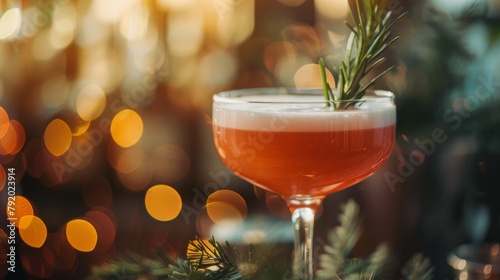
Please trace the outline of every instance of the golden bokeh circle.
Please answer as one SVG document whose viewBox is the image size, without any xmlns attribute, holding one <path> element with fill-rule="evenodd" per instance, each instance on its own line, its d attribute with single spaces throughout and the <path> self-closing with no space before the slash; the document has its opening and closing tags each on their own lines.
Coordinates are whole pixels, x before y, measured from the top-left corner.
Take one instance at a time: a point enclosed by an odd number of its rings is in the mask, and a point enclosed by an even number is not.
<svg viewBox="0 0 500 280">
<path fill-rule="evenodd" d="M 143 133 L 143 122 L 141 118 L 138 113 L 133 110 L 129 109 L 124 109 L 116 114 L 112 120 L 110 128 L 111 135 L 113 139 L 119 146 L 124 147 L 129 147 L 137 143 L 141 137 Z"/>
<path fill-rule="evenodd" d="M 218 190 L 210 195 L 207 200 L 206 208 L 208 215 L 212 221 L 219 224 L 227 222 L 242 222 L 246 218 L 248 210 L 247 205 L 243 197 L 237 193 L 231 190 Z"/>
<path fill-rule="evenodd" d="M 146 209 L 151 216 L 155 219 L 161 221 L 169 221 L 175 219 L 179 214 L 182 208 L 182 200 L 178 192 L 173 188 L 166 185 L 160 184 L 149 188 L 146 194 L 145 199 L 145 203 Z"/>
<path fill-rule="evenodd" d="M 44 244 L 47 237 L 47 228 L 45 224 L 39 217 L 31 215 L 27 215 L 22 217 L 19 221 L 19 233 L 23 241 L 28 245 L 35 248 L 40 248 Z"/>
<path fill-rule="evenodd" d="M 71 145 L 72 141 L 72 132 L 70 128 L 67 123 L 60 119 L 53 119 L 46 128 L 44 134 L 44 142 L 45 146 L 50 153 L 55 156 L 60 156 L 67 152 Z"/>
<path fill-rule="evenodd" d="M 321 68 L 319 64 L 314 64 L 312 63 L 304 65 L 297 70 L 294 76 L 294 80 L 296 88 L 322 88 Z M 325 72 L 328 84 L 329 84 L 330 88 L 335 88 L 336 84 L 333 75 L 329 70 L 325 68 Z"/>
<path fill-rule="evenodd" d="M 97 232 L 94 226 L 89 222 L 85 220 L 81 219 L 75 219 L 70 221 L 66 225 L 66 236 L 68 241 L 72 247 L 79 251 L 84 252 L 88 252 L 93 251 L 97 243 L 98 237 Z"/>
</svg>

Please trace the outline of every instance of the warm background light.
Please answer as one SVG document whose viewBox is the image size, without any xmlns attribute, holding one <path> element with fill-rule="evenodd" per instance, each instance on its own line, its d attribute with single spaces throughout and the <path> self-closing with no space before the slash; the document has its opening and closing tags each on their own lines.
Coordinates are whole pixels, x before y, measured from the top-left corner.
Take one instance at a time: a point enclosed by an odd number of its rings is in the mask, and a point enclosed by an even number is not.
<svg viewBox="0 0 500 280">
<path fill-rule="evenodd" d="M 55 119 L 49 123 L 45 130 L 44 136 L 44 140 L 45 146 L 50 153 L 55 156 L 60 156 L 64 154 L 68 150 L 71 145 L 72 139 L 72 133 L 70 128 L 67 123 L 60 119 Z"/>
<path fill-rule="evenodd" d="M 117 113 L 112 120 L 111 125 L 110 131 L 114 141 L 121 147 L 129 147 L 137 143 L 141 137 L 143 132 L 143 123 L 140 115 L 133 110 L 129 109 L 125 109 Z"/>
<path fill-rule="evenodd" d="M 7 180 L 7 178 L 5 170 L 3 166 L 1 164 L 0 167 L 0 191 L 2 191 L 6 184 Z"/>
<path fill-rule="evenodd" d="M 219 224 L 228 223 L 240 223 L 246 218 L 247 214 L 247 206 L 245 201 L 242 196 L 235 192 L 230 190 L 220 190 L 213 193 L 209 196 L 207 200 L 206 207 L 208 215 L 214 222 Z"/>
<path fill-rule="evenodd" d="M 12 201 L 16 203 L 12 206 L 11 207 L 8 203 L 6 206 L 6 213 L 8 218 L 16 218 L 18 222 L 22 217 L 27 216 L 33 216 L 34 214 L 34 210 L 31 202 L 26 198 L 23 196 L 18 195 L 14 196 Z M 19 223 L 15 223 L 17 224 L 15 225 L 19 227 Z M 14 208 L 14 210 L 11 209 Z M 10 206 L 11 208 L 8 207 Z"/>
<path fill-rule="evenodd" d="M 330 20 L 335 20 L 340 21 L 345 19 L 349 14 L 349 0 L 339 0 L 335 1 L 325 0 L 314 0 L 316 11 L 319 14 Z"/>
<path fill-rule="evenodd" d="M 16 130 L 13 125 L 12 121 L 8 121 L 6 133 L 0 138 L 0 154 L 5 155 L 11 154 L 11 152 L 15 149 L 17 140 L 17 137 Z"/>
<path fill-rule="evenodd" d="M 21 150 L 25 143 L 26 135 L 23 126 L 16 120 L 9 120 L 2 128 L 6 130 L 0 138 L 0 155 L 15 155 Z"/>
<path fill-rule="evenodd" d="M 148 156 L 144 156 L 142 164 L 132 171 L 128 173 L 117 171 L 117 175 L 119 180 L 125 188 L 134 191 L 141 191 L 145 189 L 150 183 L 153 176 L 153 168 L 152 163 Z"/>
<path fill-rule="evenodd" d="M 123 150 L 118 157 L 116 164 L 116 170 L 121 173 L 130 173 L 138 169 L 144 162 L 144 158 L 145 156 L 143 150 L 139 148 L 132 147 Z"/>
<path fill-rule="evenodd" d="M 66 236 L 68 241 L 72 247 L 79 251 L 84 252 L 88 252 L 93 251 L 97 243 L 98 237 L 97 232 L 94 226 L 89 222 L 85 220 L 81 219 L 75 219 L 70 221 L 66 225 Z"/>
<path fill-rule="evenodd" d="M 0 138 L 1 138 L 6 134 L 9 127 L 9 118 L 8 114 L 2 106 L 0 106 Z"/>
<path fill-rule="evenodd" d="M 0 19 L 0 40 L 9 39 L 10 39 L 16 36 L 19 31 L 21 24 L 22 19 L 21 16 L 21 12 L 19 8 L 12 8 L 3 13 L 3 14 Z"/>
<path fill-rule="evenodd" d="M 44 243 L 47 237 L 47 228 L 45 224 L 39 217 L 31 215 L 24 215 L 19 221 L 19 230 L 20 236 L 25 243 L 32 247 L 36 248 L 40 248 Z"/>
<path fill-rule="evenodd" d="M 109 211 L 102 209 L 96 208 L 99 210 L 94 210 L 90 211 L 85 214 L 85 220 L 89 221 L 94 227 L 96 231 L 98 237 L 96 245 L 96 250 L 104 251 L 112 245 L 115 239 L 117 229 L 116 228 L 116 222 L 113 215 Z"/>
<path fill-rule="evenodd" d="M 145 198 L 145 205 L 146 209 L 151 216 L 155 219 L 162 221 L 169 221 L 175 219 L 179 214 L 182 208 L 182 200 L 178 192 L 173 188 L 169 186 L 159 184 L 161 185 L 156 185 L 148 189 Z"/>
<path fill-rule="evenodd" d="M 292 7 L 297 7 L 303 4 L 306 0 L 277 0 L 284 5 Z"/>
<path fill-rule="evenodd" d="M 90 121 L 95 119 L 101 115 L 105 108 L 106 104 L 106 97 L 104 91 L 96 85 L 90 85 L 83 88 L 78 94 L 76 102 L 76 109 L 80 117 L 85 121 Z"/>
<path fill-rule="evenodd" d="M 321 88 L 324 86 L 322 85 L 321 70 L 319 64 L 306 64 L 297 70 L 294 76 L 294 80 L 296 88 Z M 327 69 L 325 69 L 328 84 L 329 84 L 330 88 L 335 88 L 336 84 L 332 73 Z"/>
<path fill-rule="evenodd" d="M 16 120 L 11 120 L 10 122 L 11 128 L 12 128 L 15 135 L 14 139 L 12 140 L 12 144 L 10 154 L 14 155 L 20 152 L 23 147 L 24 147 L 26 139 L 26 134 L 24 128 L 20 122 Z M 4 149 L 6 149 L 5 146 Z"/>
</svg>

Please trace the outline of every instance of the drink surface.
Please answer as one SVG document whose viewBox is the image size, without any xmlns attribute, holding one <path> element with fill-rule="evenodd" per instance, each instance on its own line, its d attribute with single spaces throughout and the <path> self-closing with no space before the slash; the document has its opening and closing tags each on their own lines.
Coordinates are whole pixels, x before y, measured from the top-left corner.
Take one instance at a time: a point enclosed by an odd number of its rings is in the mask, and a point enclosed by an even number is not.
<svg viewBox="0 0 500 280">
<path fill-rule="evenodd" d="M 318 103 L 304 103 L 288 104 L 282 103 L 270 104 L 246 103 L 240 104 L 236 102 L 214 107 L 213 126 L 216 147 L 224 164 L 237 175 L 260 187 L 285 196 L 305 195 L 312 196 L 324 196 L 352 185 L 366 178 L 380 168 L 391 153 L 395 140 L 395 106 L 382 103 L 374 105 L 371 101 L 360 105 L 355 109 L 333 111 Z M 278 96 L 267 96 L 274 99 Z"/>
</svg>

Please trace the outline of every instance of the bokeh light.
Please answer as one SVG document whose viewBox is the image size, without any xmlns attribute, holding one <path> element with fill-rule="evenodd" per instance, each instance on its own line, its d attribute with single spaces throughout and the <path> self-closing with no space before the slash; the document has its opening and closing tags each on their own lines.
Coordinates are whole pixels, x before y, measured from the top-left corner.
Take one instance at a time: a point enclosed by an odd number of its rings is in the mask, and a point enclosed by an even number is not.
<svg viewBox="0 0 500 280">
<path fill-rule="evenodd" d="M 237 71 L 237 61 L 235 56 L 229 52 L 219 50 L 209 53 L 202 58 L 198 66 L 199 75 L 199 83 L 203 84 L 209 88 L 216 88 L 221 87 L 229 83 L 235 79 L 235 74 Z M 220 71 L 213 71 L 213 69 L 220 69 Z"/>
<path fill-rule="evenodd" d="M 178 12 L 176 11 L 181 11 L 187 9 L 196 5 L 198 1 L 196 0 L 187 0 L 183 1 L 171 0 L 157 0 L 158 6 L 166 10 L 173 11 Z"/>
<path fill-rule="evenodd" d="M 70 128 L 67 123 L 60 119 L 53 119 L 48 125 L 45 130 L 44 137 L 44 142 L 45 146 L 50 153 L 55 156 L 60 156 L 67 152 L 71 145 L 72 139 L 72 133 Z"/>
<path fill-rule="evenodd" d="M 75 36 L 75 31 L 77 23 L 77 11 L 75 5 L 68 3 L 64 3 L 66 4 L 57 5 L 54 11 L 53 19 L 54 18 L 50 31 L 50 41 L 52 45 L 55 49 L 62 49 L 68 46 L 73 40 Z"/>
<path fill-rule="evenodd" d="M 137 1 L 131 5 L 131 6 L 128 10 L 124 12 L 119 24 L 119 31 L 122 36 L 127 39 L 131 41 L 136 41 L 142 39 L 146 34 L 148 30 L 149 13 L 146 6 L 142 5 L 142 2 Z"/>
<path fill-rule="evenodd" d="M 192 259 L 195 263 L 198 258 L 200 253 L 197 247 L 205 247 L 207 252 L 215 252 L 216 248 L 210 243 L 208 239 L 199 239 L 195 240 L 191 240 L 187 247 L 186 255 L 188 259 Z M 214 258 L 214 259 L 218 256 L 214 255 L 205 256 L 208 258 Z"/>
<path fill-rule="evenodd" d="M 306 1 L 304 0 L 277 0 L 281 3 L 287 6 L 293 7 L 297 7 L 301 5 Z"/>
<path fill-rule="evenodd" d="M 76 219 L 69 221 L 66 225 L 66 236 L 68 241 L 72 247 L 79 251 L 84 252 L 88 252 L 93 251 L 96 245 L 98 237 L 97 232 L 94 226 L 89 222 L 85 220 L 81 219 Z"/>
<path fill-rule="evenodd" d="M 19 8 L 15 7 L 8 10 L 4 12 L 0 19 L 0 40 L 9 39 L 10 39 L 16 36 L 20 29 L 22 20 L 21 15 L 21 11 Z"/>
<path fill-rule="evenodd" d="M 7 126 L 7 130 L 5 134 L 0 138 L 0 154 L 5 155 L 15 155 L 21 150 L 24 145 L 26 137 L 24 129 L 22 125 L 16 120 L 10 120 Z"/>
<path fill-rule="evenodd" d="M 96 245 L 96 249 L 102 250 L 106 250 L 113 244 L 116 234 L 116 223 L 111 213 L 107 211 L 106 212 L 97 210 L 94 210 L 87 212 L 84 217 L 88 221 L 94 226 L 98 237 Z"/>
<path fill-rule="evenodd" d="M 47 228 L 45 224 L 39 217 L 31 215 L 27 215 L 22 217 L 19 221 L 19 230 L 20 236 L 25 243 L 32 247 L 36 248 L 40 248 L 44 243 L 47 237 Z"/>
<path fill-rule="evenodd" d="M 142 162 L 136 169 L 128 173 L 117 171 L 118 178 L 125 188 L 134 191 L 141 191 L 147 188 L 152 179 L 153 175 L 153 166 L 151 161 L 148 155 L 144 155 Z"/>
<path fill-rule="evenodd" d="M 182 208 L 182 200 L 178 192 L 173 188 L 169 186 L 160 184 L 161 185 L 156 185 L 148 189 L 145 198 L 145 205 L 146 209 L 151 216 L 155 219 L 162 221 L 169 221 L 175 219 L 179 214 Z"/>
<path fill-rule="evenodd" d="M 334 1 L 326 0 L 314 0 L 315 8 L 318 14 L 319 14 L 330 20 L 338 20 L 336 21 L 344 20 L 348 16 L 349 12 L 349 1 L 347 0 Z"/>
<path fill-rule="evenodd" d="M 0 191 L 2 191 L 6 183 L 6 179 L 7 179 L 5 170 L 3 166 L 1 164 L 0 167 Z"/>
<path fill-rule="evenodd" d="M 176 13 L 172 14 L 168 19 L 167 48 L 171 54 L 177 57 L 189 57 L 195 55 L 199 51 L 202 46 L 203 40 L 203 12 L 198 9 L 190 9 L 178 14 Z"/>
<path fill-rule="evenodd" d="M 296 88 L 322 88 L 321 68 L 319 64 L 306 64 L 298 69 L 294 76 L 294 80 Z M 336 86 L 335 80 L 332 73 L 327 69 L 325 67 L 325 72 L 328 84 L 329 84 L 330 88 L 335 88 Z"/>
<path fill-rule="evenodd" d="M 216 201 L 207 204 L 207 212 L 210 218 L 214 223 L 222 225 L 226 224 L 228 225 L 236 223 L 241 223 L 244 219 L 240 211 L 233 205 L 225 202 Z"/>
<path fill-rule="evenodd" d="M 16 221 L 20 221 L 24 216 L 33 216 L 34 214 L 34 210 L 31 202 L 25 197 L 23 196 L 17 195 L 12 197 L 12 200 L 8 200 L 14 202 L 14 204 L 10 205 L 11 204 L 7 203 L 6 208 L 6 213 L 8 218 L 12 218 L 18 220 Z M 15 223 L 17 224 L 15 225 L 19 227 L 19 223 Z"/>
<path fill-rule="evenodd" d="M 129 147 L 137 143 L 141 137 L 143 132 L 143 123 L 141 117 L 134 111 L 130 109 L 124 109 L 116 114 L 112 120 L 110 130 L 113 139 L 119 146 L 124 147 Z"/>
<path fill-rule="evenodd" d="M 110 0 L 106 1 L 92 1 L 91 11 L 95 18 L 104 23 L 115 23 L 121 18 L 123 14 L 131 8 L 133 4 L 139 2 L 138 0 Z"/>
<path fill-rule="evenodd" d="M 212 236 L 211 231 L 211 230 L 215 223 L 214 223 L 208 215 L 206 207 L 204 207 L 198 212 L 197 213 L 196 220 L 196 224 L 197 236 L 201 237 L 202 238 L 208 238 Z"/>
<path fill-rule="evenodd" d="M 2 106 L 0 106 L 0 139 L 6 134 L 9 127 L 9 118 L 8 114 Z"/>
<path fill-rule="evenodd" d="M 255 8 L 255 0 L 248 0 L 246 1 L 215 1 L 214 3 L 217 13 L 217 33 L 220 44 L 227 47 L 236 46 L 248 38 L 254 30 L 255 24 L 255 18 L 254 14 Z"/>
<path fill-rule="evenodd" d="M 78 113 L 82 120 L 86 121 L 90 121 L 95 119 L 100 116 L 103 112 L 106 106 L 106 97 L 104 91 L 99 87 L 95 85 L 88 85 L 81 90 L 78 94 L 76 101 L 76 109 Z"/>
<path fill-rule="evenodd" d="M 21 124 L 21 123 L 16 120 L 11 120 L 11 123 L 10 121 L 12 127 L 15 131 L 16 137 L 15 144 L 10 154 L 14 155 L 20 152 L 23 147 L 24 147 L 26 139 L 26 134 L 24 128 Z"/>
<path fill-rule="evenodd" d="M 270 73 L 275 73 L 277 65 L 282 58 L 288 56 L 292 56 L 296 53 L 295 47 L 292 43 L 284 41 L 277 41 L 279 42 L 274 42 L 266 46 L 264 50 L 264 64 Z"/>
<path fill-rule="evenodd" d="M 144 162 L 144 158 L 145 156 L 143 150 L 139 148 L 132 147 L 123 150 L 118 157 L 116 164 L 116 170 L 121 173 L 130 173 L 138 169 Z"/>
<path fill-rule="evenodd" d="M 85 121 L 81 120 L 81 122 L 77 122 L 72 124 L 72 128 L 73 136 L 79 136 L 83 135 L 88 132 L 89 128 L 90 128 L 91 122 L 89 121 Z"/>
<path fill-rule="evenodd" d="M 247 215 L 247 205 L 245 201 L 242 196 L 235 192 L 230 190 L 220 190 L 213 193 L 209 196 L 207 200 L 206 207 L 208 215 L 214 222 L 218 224 L 239 222 L 243 222 Z"/>
</svg>

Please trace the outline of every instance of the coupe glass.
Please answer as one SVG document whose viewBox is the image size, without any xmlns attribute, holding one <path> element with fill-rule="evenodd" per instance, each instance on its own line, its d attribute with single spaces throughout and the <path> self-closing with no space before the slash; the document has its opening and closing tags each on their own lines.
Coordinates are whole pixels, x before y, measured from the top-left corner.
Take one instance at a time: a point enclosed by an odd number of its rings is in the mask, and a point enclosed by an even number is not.
<svg viewBox="0 0 500 280">
<path fill-rule="evenodd" d="M 222 161 L 233 173 L 258 187 L 280 195 L 285 201 L 292 214 L 292 220 L 295 230 L 295 244 L 293 270 L 295 278 L 304 279 L 313 279 L 313 257 L 312 246 L 314 215 L 325 196 L 353 185 L 371 175 L 381 167 L 390 155 L 395 142 L 396 112 L 393 93 L 386 91 L 368 91 L 362 99 L 347 101 L 325 101 L 322 90 L 274 88 L 258 88 L 222 92 L 213 96 L 213 131 L 216 149 Z"/>
</svg>

